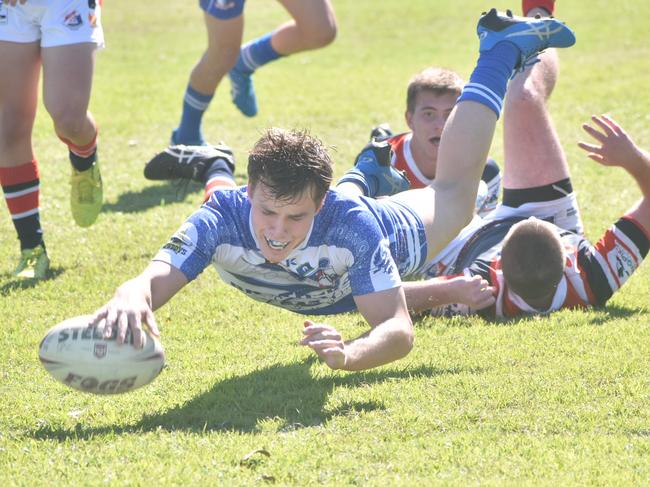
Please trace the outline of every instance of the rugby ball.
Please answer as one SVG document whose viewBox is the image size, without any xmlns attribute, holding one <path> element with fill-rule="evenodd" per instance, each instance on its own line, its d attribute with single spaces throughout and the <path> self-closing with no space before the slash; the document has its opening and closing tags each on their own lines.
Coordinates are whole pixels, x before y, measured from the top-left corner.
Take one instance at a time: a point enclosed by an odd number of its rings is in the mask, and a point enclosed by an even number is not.
<svg viewBox="0 0 650 487">
<path fill-rule="evenodd" d="M 89 326 L 91 315 L 85 315 L 68 319 L 50 329 L 40 343 L 39 358 L 44 367 L 55 379 L 68 386 L 81 391 L 99 394 L 114 394 L 128 392 L 147 384 L 157 377 L 166 362 L 162 344 L 152 335 L 145 330 L 145 344 L 140 350 L 133 347 L 133 337 L 129 328 L 124 344 L 118 344 L 115 338 L 116 334 L 114 329 L 110 339 L 103 339 L 103 324 Z"/>
</svg>

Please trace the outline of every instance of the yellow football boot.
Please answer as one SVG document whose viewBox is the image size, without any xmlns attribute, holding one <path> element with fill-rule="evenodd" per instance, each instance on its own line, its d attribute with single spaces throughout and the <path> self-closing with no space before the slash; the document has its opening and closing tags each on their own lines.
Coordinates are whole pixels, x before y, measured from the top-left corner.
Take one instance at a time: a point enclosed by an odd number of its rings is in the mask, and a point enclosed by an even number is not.
<svg viewBox="0 0 650 487">
<path fill-rule="evenodd" d="M 72 215 L 78 226 L 85 227 L 91 226 L 96 221 L 97 217 L 101 210 L 103 202 L 103 186 L 98 161 L 95 161 L 90 169 L 83 171 L 78 171 L 72 167 L 72 174 L 70 179 L 71 187 L 71 193 L 70 198 Z"/>
<path fill-rule="evenodd" d="M 36 279 L 40 280 L 45 278 L 49 269 L 50 261 L 44 248 L 40 244 L 38 246 L 32 249 L 25 249 L 21 251 L 21 257 L 18 265 L 13 274 L 14 277 L 21 279 Z"/>
</svg>

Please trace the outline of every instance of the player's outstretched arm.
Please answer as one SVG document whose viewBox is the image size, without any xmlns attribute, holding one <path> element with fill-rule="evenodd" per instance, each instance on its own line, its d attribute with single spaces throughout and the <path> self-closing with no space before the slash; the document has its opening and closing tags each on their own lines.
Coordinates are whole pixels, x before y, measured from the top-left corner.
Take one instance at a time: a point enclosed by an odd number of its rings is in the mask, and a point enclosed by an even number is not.
<svg viewBox="0 0 650 487">
<path fill-rule="evenodd" d="M 606 115 L 592 116 L 593 126 L 587 123 L 583 124 L 583 129 L 594 138 L 597 144 L 592 143 L 578 142 L 579 147 L 586 151 L 588 157 L 604 166 L 616 166 L 624 168 L 636 181 L 644 197 L 626 214 L 643 226 L 646 232 L 650 233 L 650 153 L 638 147 L 621 126 L 610 117 Z"/>
<path fill-rule="evenodd" d="M 105 320 L 105 338 L 111 337 L 113 326 L 117 325 L 117 343 L 123 343 L 129 326 L 132 330 L 135 348 L 140 348 L 144 342 L 141 325 L 146 324 L 154 335 L 159 336 L 159 332 L 153 312 L 164 304 L 187 284 L 187 279 L 181 271 L 163 262 L 152 261 L 140 275 L 126 282 L 119 287 L 110 301 L 95 312 L 92 321 L 93 325 Z"/>
<path fill-rule="evenodd" d="M 420 281 L 408 281 L 403 283 L 408 308 L 411 312 L 418 313 L 441 306 L 458 303 L 466 305 L 476 311 L 492 305 L 495 301 L 494 293 L 496 289 L 480 276 L 468 276 L 460 275 L 450 278 L 433 278 Z"/>
<path fill-rule="evenodd" d="M 407 309 L 403 289 L 399 287 L 353 298 L 359 311 L 372 327 L 370 331 L 352 340 L 344 341 L 340 333 L 329 325 L 314 323 L 310 321 L 305 322 L 304 337 L 300 344 L 311 347 L 332 369 L 363 370 L 379 366 L 396 360 L 403 357 L 409 353 L 413 345 L 414 336 L 412 323 Z"/>
</svg>

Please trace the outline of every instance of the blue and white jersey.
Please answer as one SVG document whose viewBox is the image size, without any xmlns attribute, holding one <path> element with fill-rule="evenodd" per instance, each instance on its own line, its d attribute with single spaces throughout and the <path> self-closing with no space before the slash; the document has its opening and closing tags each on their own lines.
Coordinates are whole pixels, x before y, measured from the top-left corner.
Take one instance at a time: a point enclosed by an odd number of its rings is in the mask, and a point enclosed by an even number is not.
<svg viewBox="0 0 650 487">
<path fill-rule="evenodd" d="M 180 270 L 191 282 L 211 263 L 224 281 L 256 300 L 304 314 L 332 314 L 356 310 L 353 297 L 390 289 L 401 285 L 400 277 L 417 273 L 426 261 L 427 247 L 423 224 L 417 215 L 405 205 L 387 200 L 377 201 L 367 198 L 350 198 L 332 190 L 327 192 L 323 207 L 317 214 L 305 240 L 280 263 L 269 263 L 263 256 L 252 227 L 251 208 L 245 188 L 215 192 L 209 201 L 187 219 L 166 245 L 159 251 L 154 260 L 165 262 Z"/>
</svg>

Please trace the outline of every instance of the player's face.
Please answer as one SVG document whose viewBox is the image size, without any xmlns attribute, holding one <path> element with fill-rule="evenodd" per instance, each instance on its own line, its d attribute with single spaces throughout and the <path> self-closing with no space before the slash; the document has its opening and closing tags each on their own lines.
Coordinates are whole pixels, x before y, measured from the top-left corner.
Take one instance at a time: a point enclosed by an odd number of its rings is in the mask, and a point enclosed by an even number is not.
<svg viewBox="0 0 650 487">
<path fill-rule="evenodd" d="M 411 144 L 412 153 L 421 170 L 430 164 L 433 174 L 426 174 L 428 171 L 423 171 L 428 177 L 433 177 L 435 173 L 435 165 L 437 161 L 440 138 L 445 124 L 456 102 L 456 96 L 452 93 L 437 94 L 427 91 L 423 91 L 417 95 L 414 111 L 405 113 L 406 121 L 413 134 Z"/>
<path fill-rule="evenodd" d="M 310 230 L 314 219 L 322 205 L 315 202 L 309 190 L 293 201 L 279 201 L 269 194 L 264 184 L 259 182 L 253 191 L 249 185 L 249 197 L 252 209 L 252 225 L 263 256 L 270 262 L 277 263 L 283 260 L 299 245 L 303 242 Z"/>
</svg>

